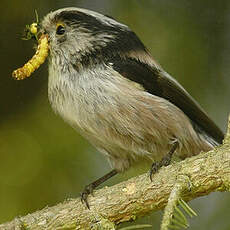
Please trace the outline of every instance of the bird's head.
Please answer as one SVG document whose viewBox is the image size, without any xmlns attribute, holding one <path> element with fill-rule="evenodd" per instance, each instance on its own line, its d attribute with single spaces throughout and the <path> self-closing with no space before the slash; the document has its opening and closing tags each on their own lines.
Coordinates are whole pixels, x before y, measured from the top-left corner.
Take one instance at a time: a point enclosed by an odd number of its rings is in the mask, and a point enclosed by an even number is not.
<svg viewBox="0 0 230 230">
<path fill-rule="evenodd" d="M 117 55 L 122 56 L 128 55 L 132 52 L 142 52 L 146 48 L 131 29 L 127 26 L 118 22 L 112 18 L 89 10 L 71 7 L 73 8 L 65 8 L 52 12 L 45 16 L 41 24 L 41 31 L 46 34 L 48 34 L 49 39 L 50 59 L 56 63 L 61 65 L 61 60 L 65 59 L 68 63 L 72 63 L 72 65 L 84 66 L 93 65 L 107 60 L 111 60 L 117 56 Z"/>
</svg>

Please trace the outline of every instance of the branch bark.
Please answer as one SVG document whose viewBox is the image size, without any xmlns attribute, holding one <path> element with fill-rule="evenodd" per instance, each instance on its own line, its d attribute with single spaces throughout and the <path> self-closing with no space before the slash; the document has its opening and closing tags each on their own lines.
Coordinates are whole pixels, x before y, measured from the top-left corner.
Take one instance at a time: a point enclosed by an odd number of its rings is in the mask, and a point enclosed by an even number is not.
<svg viewBox="0 0 230 230">
<path fill-rule="evenodd" d="M 68 230 L 73 229 L 115 229 L 119 223 L 136 219 L 136 218 L 165 207 L 172 190 L 179 177 L 184 176 L 189 179 L 188 187 L 180 194 L 182 200 L 189 201 L 197 197 L 203 196 L 215 191 L 230 191 L 230 120 L 229 118 L 228 131 L 223 145 L 207 153 L 203 153 L 185 160 L 160 169 L 153 177 L 153 182 L 150 182 L 148 173 L 139 176 L 110 187 L 106 187 L 94 192 L 94 196 L 89 196 L 90 211 L 81 202 L 79 198 L 69 200 L 52 207 L 48 207 L 36 212 L 23 217 L 16 218 L 10 222 L 0 225 L 0 229 L 8 230 L 47 229 L 47 230 L 56 229 Z"/>
</svg>

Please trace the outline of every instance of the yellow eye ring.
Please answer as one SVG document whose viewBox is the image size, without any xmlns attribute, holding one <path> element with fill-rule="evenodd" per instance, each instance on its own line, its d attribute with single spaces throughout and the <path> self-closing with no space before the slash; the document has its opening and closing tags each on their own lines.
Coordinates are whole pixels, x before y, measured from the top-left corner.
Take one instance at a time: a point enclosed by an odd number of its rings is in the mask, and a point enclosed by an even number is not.
<svg viewBox="0 0 230 230">
<path fill-rule="evenodd" d="M 63 35 L 65 32 L 65 25 L 62 23 L 57 23 L 56 26 L 56 34 L 61 35 Z"/>
</svg>

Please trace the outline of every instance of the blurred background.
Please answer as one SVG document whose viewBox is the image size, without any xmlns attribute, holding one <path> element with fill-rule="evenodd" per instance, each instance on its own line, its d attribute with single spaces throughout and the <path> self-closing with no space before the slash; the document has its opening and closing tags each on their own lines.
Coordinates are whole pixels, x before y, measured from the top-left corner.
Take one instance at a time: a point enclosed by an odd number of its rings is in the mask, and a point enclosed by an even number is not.
<svg viewBox="0 0 230 230">
<path fill-rule="evenodd" d="M 24 41 L 20 39 L 25 25 L 35 21 L 35 8 L 41 18 L 52 10 L 69 6 L 76 6 L 91 9 L 109 15 L 130 26 L 139 36 L 144 43 L 150 50 L 154 57 L 163 67 L 167 71 L 179 81 L 205 109 L 217 124 L 225 131 L 228 116 L 230 109 L 230 1 L 226 0 L 219 1 L 155 0 L 74 0 L 49 0 L 10 0 L 1 0 L 0 29 L 0 63 L 2 70 L 0 84 L 0 223 L 8 221 L 15 217 L 27 214 L 44 207 L 54 205 L 68 198 L 78 197 L 84 186 L 108 172 L 110 168 L 105 158 L 100 154 L 60 118 L 53 113 L 47 100 L 47 62 L 28 79 L 23 81 L 14 81 L 11 77 L 11 72 L 22 65 L 34 54 L 33 41 Z M 229 193 L 214 193 L 208 196 L 194 200 L 190 204 L 199 215 L 190 221 L 191 229 L 207 229 L 211 230 L 230 229 L 229 207 L 230 201 Z M 162 213 L 158 212 L 132 223 L 121 225 L 121 227 L 138 223 L 152 224 L 155 230 L 159 228 Z M 124 175 L 119 175 L 109 181 L 108 186 L 140 173 L 134 169 Z"/>
</svg>

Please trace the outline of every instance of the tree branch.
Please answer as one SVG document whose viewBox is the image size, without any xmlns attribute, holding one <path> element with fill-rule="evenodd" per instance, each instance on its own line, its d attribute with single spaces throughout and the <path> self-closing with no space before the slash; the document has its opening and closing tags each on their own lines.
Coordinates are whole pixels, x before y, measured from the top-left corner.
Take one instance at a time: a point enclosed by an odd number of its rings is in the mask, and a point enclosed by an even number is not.
<svg viewBox="0 0 230 230">
<path fill-rule="evenodd" d="M 54 229 L 115 229 L 116 225 L 123 222 L 132 220 L 157 210 L 163 209 L 166 205 L 173 189 L 180 178 L 188 178 L 189 182 L 180 192 L 180 196 L 183 200 L 188 201 L 198 197 L 203 196 L 215 191 L 230 191 L 230 118 L 229 120 L 228 131 L 223 145 L 207 153 L 202 153 L 197 156 L 192 157 L 166 167 L 161 168 L 153 177 L 153 182 L 150 181 L 148 173 L 128 180 L 113 186 L 101 189 L 94 192 L 94 196 L 89 196 L 90 211 L 81 202 L 79 198 L 69 200 L 55 206 L 46 208 L 23 217 L 16 218 L 10 222 L 0 225 L 0 229 L 8 230 L 45 229 L 49 230 Z"/>
</svg>

